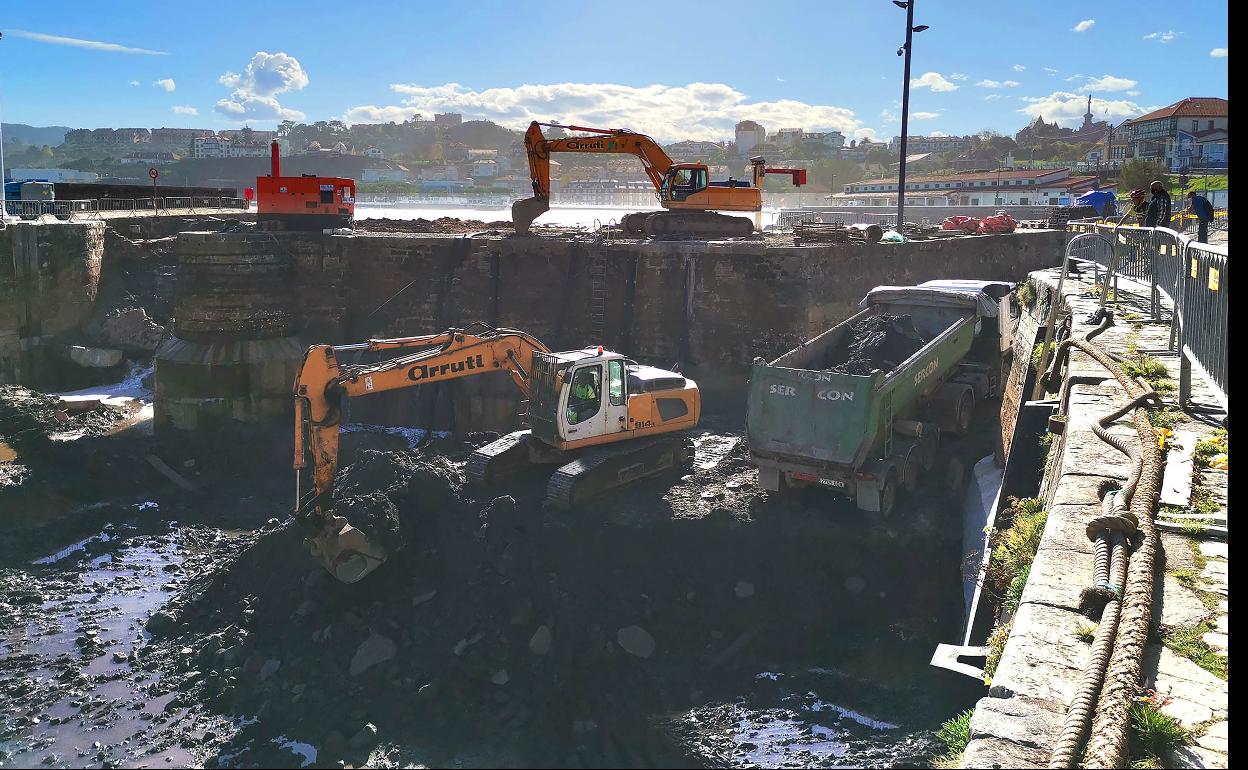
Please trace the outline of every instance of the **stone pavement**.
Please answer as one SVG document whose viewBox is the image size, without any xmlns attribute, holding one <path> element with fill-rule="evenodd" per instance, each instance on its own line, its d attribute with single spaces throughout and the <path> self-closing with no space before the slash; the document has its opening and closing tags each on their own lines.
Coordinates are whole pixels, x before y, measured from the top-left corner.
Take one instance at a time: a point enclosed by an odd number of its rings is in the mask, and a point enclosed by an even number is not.
<svg viewBox="0 0 1248 770">
<path fill-rule="evenodd" d="M 1091 432 L 1092 422 L 1124 400 L 1121 388 L 1095 360 L 1074 350 L 1068 369 L 1067 427 L 1056 441 L 1044 494 L 1050 515 L 988 697 L 980 700 L 971 722 L 971 740 L 960 762 L 963 767 L 1045 767 L 1091 649 L 1088 632 L 1093 625 L 1081 612 L 1081 591 L 1093 582 L 1092 544 L 1083 530 L 1087 520 L 1099 512 L 1098 487 L 1103 481 L 1127 477 L 1126 459 Z M 1193 504 L 1185 511 L 1167 507 L 1157 518 L 1170 521 L 1162 535 L 1162 576 L 1153 614 L 1154 642 L 1145 654 L 1143 689 L 1155 691 L 1154 700 L 1190 734 L 1190 743 L 1162 760 L 1167 767 L 1227 767 L 1228 682 L 1225 677 L 1228 640 L 1228 573 L 1226 471 L 1201 467 L 1193 477 Z M 1096 341 L 1118 355 L 1145 353 L 1165 363 L 1177 382 L 1179 357 L 1166 351 L 1170 336 L 1168 323 L 1149 323 L 1146 296 L 1131 296 L 1131 282 L 1122 281 L 1115 306 L 1116 323 Z M 1073 321 L 1073 333 L 1081 336 L 1093 327 L 1082 322 L 1099 305 L 1091 271 L 1068 278 L 1063 293 Z M 1212 438 L 1225 414 L 1181 413 L 1170 393 L 1164 417 L 1173 432 L 1191 431 L 1195 440 Z M 1040 295 L 1056 289 L 1058 270 L 1033 272 L 1032 279 Z M 1198 404 L 1217 404 L 1212 392 L 1196 374 L 1193 400 Z M 1135 437 L 1129 417 L 1112 425 L 1109 432 Z"/>
</svg>

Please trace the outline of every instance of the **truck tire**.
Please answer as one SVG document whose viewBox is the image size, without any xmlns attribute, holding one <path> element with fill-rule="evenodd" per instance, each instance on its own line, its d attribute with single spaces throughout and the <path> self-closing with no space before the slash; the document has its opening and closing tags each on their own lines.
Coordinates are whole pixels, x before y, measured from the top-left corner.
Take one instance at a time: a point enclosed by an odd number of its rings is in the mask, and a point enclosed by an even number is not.
<svg viewBox="0 0 1248 770">
<path fill-rule="evenodd" d="M 905 460 L 901 468 L 901 489 L 908 493 L 913 492 L 917 486 L 918 480 L 921 472 L 922 464 L 920 457 L 923 453 L 922 448 L 916 446 L 909 451 L 906 455 Z"/>
<path fill-rule="evenodd" d="M 957 402 L 955 417 L 955 432 L 960 435 L 966 433 L 969 429 L 973 414 L 975 405 L 975 399 L 972 391 L 969 387 L 961 395 Z"/>
<path fill-rule="evenodd" d="M 965 478 L 966 473 L 964 465 L 960 458 L 955 456 L 949 458 L 945 466 L 944 483 L 947 490 L 950 494 L 956 493 L 960 490 Z"/>
<path fill-rule="evenodd" d="M 879 494 L 879 509 L 878 513 L 881 518 L 888 518 L 892 513 L 895 506 L 898 489 L 897 471 L 893 469 L 890 469 L 880 487 Z"/>
</svg>

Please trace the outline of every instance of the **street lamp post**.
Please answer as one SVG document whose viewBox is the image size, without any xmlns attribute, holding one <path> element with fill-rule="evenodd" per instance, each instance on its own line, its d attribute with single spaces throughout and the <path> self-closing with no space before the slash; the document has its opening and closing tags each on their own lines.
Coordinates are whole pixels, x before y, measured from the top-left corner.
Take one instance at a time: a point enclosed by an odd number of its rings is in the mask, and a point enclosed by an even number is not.
<svg viewBox="0 0 1248 770">
<path fill-rule="evenodd" d="M 908 133 L 908 114 L 910 83 L 912 41 L 914 32 L 920 32 L 930 28 L 926 25 L 914 26 L 914 0 L 892 0 L 893 4 L 906 11 L 906 36 L 904 45 L 897 50 L 897 54 L 904 57 L 903 91 L 901 127 L 896 229 L 900 232 L 904 222 L 904 202 L 905 180 Z"/>
</svg>

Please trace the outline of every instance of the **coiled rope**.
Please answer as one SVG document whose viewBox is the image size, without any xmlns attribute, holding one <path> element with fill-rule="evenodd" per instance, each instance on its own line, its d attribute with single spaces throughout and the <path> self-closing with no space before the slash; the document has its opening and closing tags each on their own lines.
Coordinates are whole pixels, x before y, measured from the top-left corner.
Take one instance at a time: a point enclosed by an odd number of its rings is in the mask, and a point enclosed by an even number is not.
<svg viewBox="0 0 1248 770">
<path fill-rule="evenodd" d="M 1101 514 L 1088 522 L 1086 532 L 1094 542 L 1096 586 L 1085 592 L 1085 600 L 1104 601 L 1101 621 L 1094 638 L 1091 659 L 1085 669 L 1050 758 L 1049 768 L 1075 768 L 1079 750 L 1091 724 L 1091 734 L 1084 759 L 1084 767 L 1122 767 L 1125 758 L 1129 718 L 1128 709 L 1139 684 L 1141 660 L 1150 622 L 1158 535 L 1152 518 L 1162 470 L 1160 451 L 1144 404 L 1160 404 L 1160 398 L 1146 383 L 1129 378 L 1118 364 L 1121 358 L 1104 351 L 1091 341 L 1113 324 L 1112 312 L 1102 313 L 1099 325 L 1082 339 L 1067 339 L 1061 343 L 1049 369 L 1041 376 L 1045 387 L 1053 390 L 1072 346 L 1088 354 L 1115 377 L 1130 398 L 1125 405 L 1099 418 L 1092 428 L 1095 435 L 1131 459 L 1131 472 L 1122 488 L 1105 490 Z M 1137 442 L 1108 433 L 1108 427 L 1128 413 L 1133 413 Z M 1132 558 L 1128 554 L 1128 546 L 1137 529 L 1144 534 Z"/>
</svg>

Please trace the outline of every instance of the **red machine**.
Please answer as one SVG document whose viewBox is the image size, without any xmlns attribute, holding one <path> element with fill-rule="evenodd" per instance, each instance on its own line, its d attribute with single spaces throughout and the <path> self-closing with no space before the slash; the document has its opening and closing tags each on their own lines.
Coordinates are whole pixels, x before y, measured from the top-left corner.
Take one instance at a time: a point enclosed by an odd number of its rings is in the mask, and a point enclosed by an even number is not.
<svg viewBox="0 0 1248 770">
<path fill-rule="evenodd" d="M 280 173 L 279 146 L 275 140 L 271 146 L 271 175 L 257 178 L 257 221 L 261 223 L 277 223 L 278 229 L 293 230 L 313 230 L 353 226 L 356 183 L 350 178 L 324 177 L 307 174 L 296 177 L 283 177 Z"/>
</svg>

